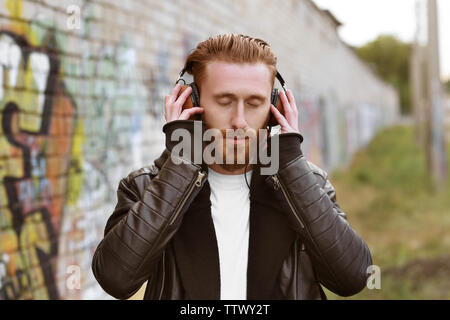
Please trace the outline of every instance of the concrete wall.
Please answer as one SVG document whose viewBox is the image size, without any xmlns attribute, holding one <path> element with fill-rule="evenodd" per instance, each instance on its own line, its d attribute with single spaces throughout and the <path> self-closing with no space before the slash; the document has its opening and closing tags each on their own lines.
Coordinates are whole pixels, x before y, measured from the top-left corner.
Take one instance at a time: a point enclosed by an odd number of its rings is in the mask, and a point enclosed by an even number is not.
<svg viewBox="0 0 450 320">
<path fill-rule="evenodd" d="M 170 90 L 188 52 L 200 41 L 218 33 L 243 33 L 262 38 L 271 44 L 279 60 L 279 69 L 295 95 L 300 107 L 301 130 L 305 137 L 303 147 L 308 159 L 329 170 L 346 163 L 356 149 L 366 144 L 377 130 L 395 121 L 398 113 L 398 98 L 393 89 L 378 79 L 336 35 L 334 19 L 318 10 L 309 0 L 274 1 L 264 0 L 172 0 L 0 0 L 0 299 L 64 298 L 75 299 L 108 298 L 93 278 L 90 266 L 93 252 L 103 235 L 104 226 L 115 205 L 118 182 L 131 171 L 149 163 L 163 150 L 163 98 Z M 71 29 L 79 22 L 77 13 L 69 15 L 66 10 L 72 4 L 80 9 L 80 29 Z M 81 281 L 79 290 L 76 279 Z"/>
</svg>

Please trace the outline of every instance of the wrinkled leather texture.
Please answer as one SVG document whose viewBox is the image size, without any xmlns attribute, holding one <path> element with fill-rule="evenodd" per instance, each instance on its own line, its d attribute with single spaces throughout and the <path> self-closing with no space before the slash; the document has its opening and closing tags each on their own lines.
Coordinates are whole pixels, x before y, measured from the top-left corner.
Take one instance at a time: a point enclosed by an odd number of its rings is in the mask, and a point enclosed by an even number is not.
<svg viewBox="0 0 450 320">
<path fill-rule="evenodd" d="M 278 173 L 279 178 L 291 200 L 291 204 L 294 208 L 294 212 L 288 208 L 285 201 L 280 200 L 284 206 L 292 225 L 298 233 L 300 242 L 303 247 L 300 251 L 296 250 L 297 254 L 295 258 L 299 260 L 298 266 L 303 266 L 304 274 L 299 270 L 298 275 L 309 277 L 312 273 L 304 271 L 311 267 L 318 282 L 333 292 L 341 296 L 351 296 L 361 291 L 365 286 L 369 275 L 367 269 L 372 263 L 370 251 L 366 244 L 351 227 L 346 218 L 346 214 L 342 210 L 336 201 L 336 193 L 329 180 L 326 172 L 307 160 L 302 154 L 282 167 Z M 296 294 L 292 293 L 288 295 L 301 299 L 305 297 L 310 298 L 315 288 L 307 286 L 312 283 L 312 279 L 306 278 L 298 281 L 298 286 L 308 287 L 298 289 Z M 293 270 L 285 264 L 283 268 L 285 275 Z M 295 265 L 288 257 L 286 264 Z M 295 278 L 292 272 L 290 278 Z M 288 288 L 285 284 L 282 288 Z"/>
<path fill-rule="evenodd" d="M 145 167 L 131 173 L 120 182 L 117 193 L 118 201 L 114 211 L 106 225 L 104 237 L 95 251 L 92 263 L 93 272 L 98 282 L 107 293 L 118 299 L 128 299 L 148 280 L 144 299 L 190 299 L 189 295 L 182 283 L 175 256 L 172 238 L 182 223 L 183 215 L 206 181 L 205 177 L 199 187 L 193 187 L 201 167 L 186 161 L 178 165 L 174 164 L 166 149 L 161 157 L 155 161 L 154 165 Z M 297 234 L 289 254 L 283 262 L 278 275 L 278 298 L 283 299 L 326 299 L 321 284 L 340 296 L 350 296 L 359 292 L 366 286 L 367 269 L 372 263 L 370 252 L 366 244 L 350 226 L 344 213 L 336 201 L 336 193 L 327 176 L 326 172 L 310 162 L 302 155 L 281 165 L 278 175 L 281 184 L 288 194 L 288 201 L 279 188 L 275 191 L 288 221 Z M 271 176 L 267 176 L 266 183 L 273 184 Z"/>
</svg>

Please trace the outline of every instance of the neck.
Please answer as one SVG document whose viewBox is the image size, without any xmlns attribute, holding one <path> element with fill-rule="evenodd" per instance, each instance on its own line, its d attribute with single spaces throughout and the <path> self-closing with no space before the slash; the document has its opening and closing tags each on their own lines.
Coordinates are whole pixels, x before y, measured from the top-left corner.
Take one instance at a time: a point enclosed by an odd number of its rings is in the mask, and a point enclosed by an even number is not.
<svg viewBox="0 0 450 320">
<path fill-rule="evenodd" d="M 235 165 L 237 164 L 229 164 L 231 165 L 222 164 L 220 165 L 215 163 L 211 165 L 208 167 L 218 173 L 228 175 L 234 175 L 243 174 L 253 169 L 253 166 L 250 164 L 246 166 L 245 164 Z"/>
</svg>

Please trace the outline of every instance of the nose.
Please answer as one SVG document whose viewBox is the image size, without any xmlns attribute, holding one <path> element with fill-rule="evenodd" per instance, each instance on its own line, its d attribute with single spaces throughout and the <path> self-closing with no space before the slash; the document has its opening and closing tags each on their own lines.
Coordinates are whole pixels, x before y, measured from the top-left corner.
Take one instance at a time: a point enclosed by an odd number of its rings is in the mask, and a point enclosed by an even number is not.
<svg viewBox="0 0 450 320">
<path fill-rule="evenodd" d="M 249 126 L 248 125 L 245 118 L 245 111 L 243 102 L 240 102 L 235 106 L 231 121 L 231 125 L 233 129 L 245 129 Z"/>
</svg>

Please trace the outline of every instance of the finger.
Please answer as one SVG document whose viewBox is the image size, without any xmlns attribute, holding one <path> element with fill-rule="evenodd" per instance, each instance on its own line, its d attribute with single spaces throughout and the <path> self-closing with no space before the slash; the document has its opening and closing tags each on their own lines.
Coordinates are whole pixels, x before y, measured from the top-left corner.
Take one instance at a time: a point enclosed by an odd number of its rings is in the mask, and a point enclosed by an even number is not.
<svg viewBox="0 0 450 320">
<path fill-rule="evenodd" d="M 166 120 L 167 120 L 168 108 L 168 101 L 167 103 L 169 96 L 170 95 L 166 95 L 164 99 L 164 108 Z"/>
<path fill-rule="evenodd" d="M 199 107 L 192 107 L 194 108 L 185 109 L 181 114 L 179 118 L 179 120 L 187 120 L 192 116 L 195 114 L 198 114 L 203 112 L 204 111 L 203 108 Z"/>
<path fill-rule="evenodd" d="M 288 100 L 293 111 L 299 112 L 298 111 L 298 109 L 296 105 L 295 98 L 291 90 L 289 89 L 288 88 L 287 93 Z"/>
<path fill-rule="evenodd" d="M 170 98 L 170 95 L 165 95 L 164 102 L 164 104 L 167 111 L 168 105 L 169 103 L 168 102 Z"/>
<path fill-rule="evenodd" d="M 285 115 L 286 114 L 291 111 L 291 106 L 290 108 L 289 102 L 284 91 L 281 91 L 280 94 L 280 98 L 281 98 L 284 111 Z"/>
<path fill-rule="evenodd" d="M 277 121 L 281 126 L 288 127 L 289 125 L 285 117 L 271 104 L 271 110 Z"/>
<path fill-rule="evenodd" d="M 178 104 L 174 104 L 170 95 L 166 95 L 165 98 L 165 114 L 170 118 L 174 116 L 175 113 L 175 117 L 176 116 L 180 114 L 182 106 Z"/>
<path fill-rule="evenodd" d="M 192 89 L 189 85 L 180 95 L 177 99 L 176 102 L 179 103 L 184 104 L 187 98 L 188 98 L 192 91 Z"/>
<path fill-rule="evenodd" d="M 171 93 L 168 102 L 171 103 L 175 101 L 178 95 L 180 90 L 181 90 L 181 86 L 180 84 L 176 84 Z"/>
</svg>

